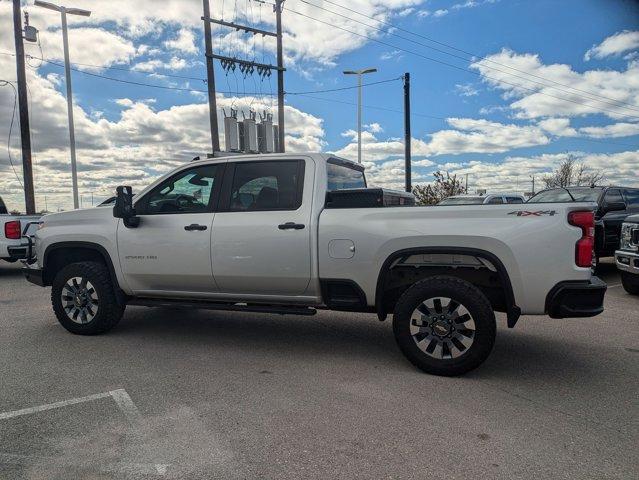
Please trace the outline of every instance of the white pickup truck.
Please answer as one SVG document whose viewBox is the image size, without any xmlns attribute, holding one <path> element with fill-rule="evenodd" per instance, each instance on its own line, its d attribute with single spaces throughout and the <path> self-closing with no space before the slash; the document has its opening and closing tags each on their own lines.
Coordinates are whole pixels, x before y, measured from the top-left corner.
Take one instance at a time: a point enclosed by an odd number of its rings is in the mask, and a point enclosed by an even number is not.
<svg viewBox="0 0 639 480">
<path fill-rule="evenodd" d="M 381 321 L 392 312 L 394 334 L 401 350 L 414 365 L 431 374 L 458 375 L 477 367 L 488 357 L 497 335 L 494 311 L 506 312 L 508 324 L 512 328 L 521 314 L 548 315 L 553 318 L 594 316 L 602 312 L 606 285 L 591 273 L 594 204 L 586 203 L 443 207 L 387 206 L 408 203 L 405 197 L 367 188 L 363 166 L 328 154 L 276 154 L 205 159 L 186 164 L 163 176 L 132 198 L 130 188 L 120 186 L 114 208 L 96 208 L 46 215 L 35 237 L 36 258 L 30 259 L 24 271 L 27 279 L 41 286 L 52 286 L 52 307 L 61 325 L 75 334 L 96 334 L 110 330 L 120 321 L 126 305 L 167 306 L 305 315 L 322 309 L 376 313 Z"/>
<path fill-rule="evenodd" d="M 40 216 L 18 215 L 9 214 L 1 197 L 0 200 L 0 259 L 12 263 L 27 257 L 28 253 L 28 243 L 22 236 L 33 233 L 35 229 L 35 222 L 39 221 Z"/>
</svg>

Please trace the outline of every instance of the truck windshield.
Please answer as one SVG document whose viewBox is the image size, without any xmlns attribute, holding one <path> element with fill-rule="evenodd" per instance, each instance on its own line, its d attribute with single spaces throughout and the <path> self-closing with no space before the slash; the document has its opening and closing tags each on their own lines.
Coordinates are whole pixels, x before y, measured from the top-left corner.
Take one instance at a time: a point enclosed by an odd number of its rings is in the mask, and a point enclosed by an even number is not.
<svg viewBox="0 0 639 480">
<path fill-rule="evenodd" d="M 329 159 L 327 162 L 327 191 L 344 189 L 363 188 L 367 187 L 363 167 L 359 168 L 351 166 L 346 162 L 340 161 L 336 159 Z"/>
<path fill-rule="evenodd" d="M 532 197 L 528 201 L 528 203 L 545 203 L 568 202 L 597 202 L 602 190 L 600 188 L 580 187 L 570 187 L 566 189 L 561 188 L 552 189 L 543 191 Z"/>
<path fill-rule="evenodd" d="M 485 197 L 449 197 L 439 202 L 438 205 L 446 206 L 447 205 L 468 205 L 481 204 L 485 201 Z"/>
</svg>

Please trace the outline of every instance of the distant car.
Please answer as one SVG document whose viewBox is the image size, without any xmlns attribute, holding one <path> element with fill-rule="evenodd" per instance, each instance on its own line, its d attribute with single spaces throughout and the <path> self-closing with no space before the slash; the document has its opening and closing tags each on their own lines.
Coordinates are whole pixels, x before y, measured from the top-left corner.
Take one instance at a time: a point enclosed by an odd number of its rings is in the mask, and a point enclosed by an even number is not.
<svg viewBox="0 0 639 480">
<path fill-rule="evenodd" d="M 594 256 L 595 267 L 600 257 L 613 257 L 620 244 L 622 224 L 628 215 L 639 214 L 639 188 L 631 188 L 615 186 L 603 187 L 580 187 L 554 188 L 545 190 L 538 193 L 529 199 L 527 203 L 583 202 L 588 201 L 596 203 L 595 218 L 595 238 Z"/>
<path fill-rule="evenodd" d="M 12 263 L 18 260 L 26 258 L 28 254 L 28 242 L 22 237 L 26 233 L 32 234 L 36 228 L 36 224 L 40 219 L 40 215 L 33 216 L 8 214 L 7 209 L 1 197 L 0 199 L 0 259 Z"/>
<path fill-rule="evenodd" d="M 620 271 L 623 288 L 629 293 L 635 295 L 639 295 L 639 215 L 634 215 L 626 218 L 622 225 L 620 245 L 619 249 L 615 253 L 615 259 L 617 267 Z"/>
<path fill-rule="evenodd" d="M 523 195 L 515 193 L 491 193 L 493 194 L 473 195 L 462 195 L 452 196 L 440 201 L 437 205 L 445 206 L 462 205 L 496 204 L 520 204 L 525 203 L 525 198 Z"/>
</svg>

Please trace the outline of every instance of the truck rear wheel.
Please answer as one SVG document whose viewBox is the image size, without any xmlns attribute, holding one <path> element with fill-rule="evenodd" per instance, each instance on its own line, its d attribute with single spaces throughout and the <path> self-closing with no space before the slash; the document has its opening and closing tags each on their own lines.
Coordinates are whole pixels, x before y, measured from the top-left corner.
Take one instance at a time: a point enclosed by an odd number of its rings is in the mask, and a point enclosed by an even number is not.
<svg viewBox="0 0 639 480">
<path fill-rule="evenodd" d="M 625 291 L 630 294 L 635 295 L 639 295 L 639 275 L 621 271 L 621 277 L 622 285 Z"/>
<path fill-rule="evenodd" d="M 96 262 L 81 262 L 68 265 L 58 272 L 53 282 L 51 293 L 52 306 L 57 318 L 64 328 L 75 334 L 88 335 L 104 333 L 117 325 L 124 312 L 124 306 L 118 303 L 107 267 L 103 264 Z"/>
<path fill-rule="evenodd" d="M 415 366 L 428 373 L 445 376 L 461 375 L 477 367 L 486 360 L 493 347 L 496 334 L 495 316 L 489 301 L 480 290 L 465 280 L 450 276 L 434 276 L 418 282 L 409 288 L 400 298 L 396 305 L 393 323 L 394 334 L 398 345 L 403 353 Z"/>
</svg>

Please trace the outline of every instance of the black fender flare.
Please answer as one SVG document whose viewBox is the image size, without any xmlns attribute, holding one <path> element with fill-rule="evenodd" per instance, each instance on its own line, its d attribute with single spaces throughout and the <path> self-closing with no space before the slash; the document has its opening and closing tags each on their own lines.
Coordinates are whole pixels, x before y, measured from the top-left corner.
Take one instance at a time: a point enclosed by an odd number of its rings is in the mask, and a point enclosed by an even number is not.
<svg viewBox="0 0 639 480">
<path fill-rule="evenodd" d="M 499 258 L 492 253 L 484 250 L 468 247 L 439 247 L 429 246 L 427 247 L 415 247 L 399 250 L 389 255 L 383 263 L 379 273 L 376 287 L 375 302 L 375 307 L 377 314 L 380 319 L 385 318 L 386 314 L 383 303 L 383 289 L 392 263 L 402 256 L 418 254 L 439 254 L 470 255 L 483 258 L 494 265 L 502 283 L 505 287 L 505 295 L 507 310 L 507 323 L 509 328 L 514 327 L 521 314 L 521 310 L 516 304 L 511 281 L 506 268 Z"/>
<path fill-rule="evenodd" d="M 118 301 L 125 303 L 126 294 L 122 290 L 119 285 L 116 272 L 111 257 L 105 248 L 101 245 L 96 243 L 83 241 L 65 241 L 51 244 L 46 249 L 43 256 L 42 266 L 43 268 L 43 279 L 48 278 L 47 273 L 47 258 L 53 251 L 68 248 L 81 248 L 97 251 L 103 259 L 108 269 Z M 46 284 L 50 282 L 45 282 Z"/>
</svg>

